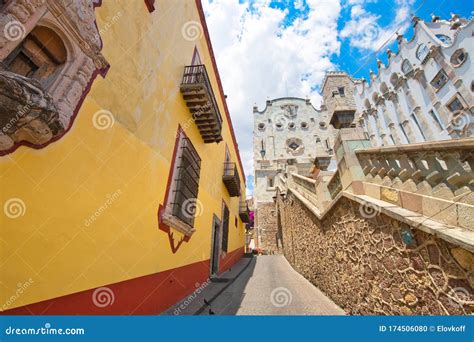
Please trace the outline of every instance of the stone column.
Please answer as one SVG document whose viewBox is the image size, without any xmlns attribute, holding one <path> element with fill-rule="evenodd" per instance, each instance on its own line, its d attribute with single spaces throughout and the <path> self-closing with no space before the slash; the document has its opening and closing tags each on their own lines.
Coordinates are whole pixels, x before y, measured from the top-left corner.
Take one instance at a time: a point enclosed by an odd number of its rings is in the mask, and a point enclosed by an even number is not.
<svg viewBox="0 0 474 342">
<path fill-rule="evenodd" d="M 414 71 L 414 79 L 420 84 L 420 88 L 425 90 L 431 102 L 439 114 L 442 120 L 446 128 L 451 120 L 451 116 L 445 108 L 438 99 L 436 94 L 433 89 L 431 85 L 427 82 L 424 70 L 420 68 L 416 68 Z"/>
<path fill-rule="evenodd" d="M 381 107 L 383 115 L 385 119 L 385 121 L 395 142 L 396 145 L 401 144 L 401 141 L 398 130 L 396 128 L 392 118 L 388 115 L 387 109 L 385 103 L 384 99 L 381 103 Z"/>
<path fill-rule="evenodd" d="M 400 123 L 403 127 L 407 136 L 410 141 L 410 143 L 412 143 L 416 142 L 416 137 L 411 128 L 410 122 L 406 114 L 400 104 L 398 100 L 398 96 L 394 91 L 390 91 L 388 95 L 388 99 L 394 104 L 397 115 Z"/>
<path fill-rule="evenodd" d="M 433 133 L 432 126 L 423 113 L 422 114 L 421 108 L 414 97 L 407 83 L 407 78 L 403 77 L 400 84 L 405 93 L 410 109 L 413 111 L 420 125 L 424 135 L 426 136 L 427 140 L 436 140 Z"/>
<path fill-rule="evenodd" d="M 373 147 L 378 146 L 378 142 L 376 138 L 375 137 L 377 132 L 374 132 L 374 130 L 372 128 L 368 118 L 368 114 L 367 111 L 364 110 L 362 113 L 363 120 L 364 120 L 366 124 L 367 130 L 368 135 L 372 144 Z"/>
</svg>

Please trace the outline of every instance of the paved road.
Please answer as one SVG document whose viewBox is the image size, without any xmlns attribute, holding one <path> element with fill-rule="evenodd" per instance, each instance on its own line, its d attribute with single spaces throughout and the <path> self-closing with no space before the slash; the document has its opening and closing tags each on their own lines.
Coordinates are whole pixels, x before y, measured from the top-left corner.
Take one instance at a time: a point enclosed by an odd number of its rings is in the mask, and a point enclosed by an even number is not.
<svg viewBox="0 0 474 342">
<path fill-rule="evenodd" d="M 251 263 L 233 283 L 228 287 L 211 303 L 210 312 L 208 307 L 202 314 L 229 315 L 341 315 L 345 314 L 343 310 L 335 304 L 318 289 L 293 269 L 282 255 L 273 255 L 271 256 L 259 256 L 253 259 Z"/>
</svg>

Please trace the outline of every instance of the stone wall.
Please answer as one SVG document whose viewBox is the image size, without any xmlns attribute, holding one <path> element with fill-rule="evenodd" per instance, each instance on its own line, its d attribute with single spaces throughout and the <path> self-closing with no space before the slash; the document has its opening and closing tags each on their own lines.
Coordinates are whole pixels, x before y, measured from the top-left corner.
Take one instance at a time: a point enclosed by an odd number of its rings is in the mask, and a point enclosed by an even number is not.
<svg viewBox="0 0 474 342">
<path fill-rule="evenodd" d="M 379 314 L 402 315 L 417 315 L 472 314 L 474 310 L 474 254 L 440 239 L 413 228 L 414 244 L 409 247 L 404 244 L 400 233 L 401 223 L 382 214 L 369 219 L 362 216 L 359 210 L 359 204 L 343 197 L 339 201 L 321 222 L 290 192 L 286 198 L 278 198 L 277 206 L 281 216 L 283 235 L 284 254 L 293 267 L 350 314 L 361 315 Z"/>
<path fill-rule="evenodd" d="M 282 249 L 278 245 L 277 239 L 278 237 L 277 233 L 278 233 L 277 217 L 275 204 L 270 202 L 270 203 L 257 203 L 255 224 L 258 234 L 258 242 L 257 246 L 265 251 L 270 254 L 282 254 Z"/>
</svg>

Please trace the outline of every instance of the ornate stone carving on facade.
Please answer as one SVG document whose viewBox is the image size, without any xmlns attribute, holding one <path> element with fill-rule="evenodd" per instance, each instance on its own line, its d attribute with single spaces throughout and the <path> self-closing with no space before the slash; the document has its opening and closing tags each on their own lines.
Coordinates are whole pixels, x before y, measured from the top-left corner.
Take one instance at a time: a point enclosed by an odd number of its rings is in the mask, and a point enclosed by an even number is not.
<svg viewBox="0 0 474 342">
<path fill-rule="evenodd" d="M 4 5 L 0 13 L 0 31 L 5 32 L 0 38 L 0 93 L 6 102 L 0 107 L 2 120 L 0 155 L 8 154 L 22 144 L 37 148 L 43 147 L 47 144 L 60 138 L 71 126 L 84 97 L 96 75 L 100 73 L 104 76 L 109 64 L 101 53 L 102 43 L 96 23 L 94 9 L 99 2 L 93 0 L 64 1 L 44 0 L 11 0 Z M 29 60 L 26 67 L 17 60 L 20 53 L 37 58 Z M 34 53 L 28 50 L 36 43 Z M 40 54 L 44 54 L 43 59 L 36 57 Z M 16 89 L 13 94 L 10 89 Z"/>
<path fill-rule="evenodd" d="M 303 154 L 304 150 L 304 145 L 302 140 L 298 138 L 291 138 L 286 140 L 286 147 L 287 153 L 294 155 L 299 155 Z"/>
<path fill-rule="evenodd" d="M 2 130 L 0 133 L 0 150 L 7 150 L 13 147 L 15 142 L 24 141 L 34 145 L 47 143 L 61 128 L 58 111 L 49 95 L 45 93 L 38 81 L 29 79 L 7 71 L 0 71 L 0 123 Z"/>
<path fill-rule="evenodd" d="M 286 105 L 282 105 L 280 108 L 285 111 L 285 116 L 289 118 L 293 118 L 296 117 L 298 109 L 298 105 L 288 104 Z"/>
</svg>

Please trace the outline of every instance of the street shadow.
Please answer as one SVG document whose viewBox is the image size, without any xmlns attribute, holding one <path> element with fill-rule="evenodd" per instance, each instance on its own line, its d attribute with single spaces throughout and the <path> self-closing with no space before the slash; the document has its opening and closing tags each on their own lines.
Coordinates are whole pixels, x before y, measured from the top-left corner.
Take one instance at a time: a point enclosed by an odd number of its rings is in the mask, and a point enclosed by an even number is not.
<svg viewBox="0 0 474 342">
<path fill-rule="evenodd" d="M 249 264 L 244 268 L 238 276 L 232 279 L 211 299 L 206 301 L 209 304 L 202 308 L 197 314 L 202 315 L 236 315 L 245 297 L 245 289 L 251 277 L 253 276 L 257 258 L 256 256 L 251 256 Z"/>
</svg>

